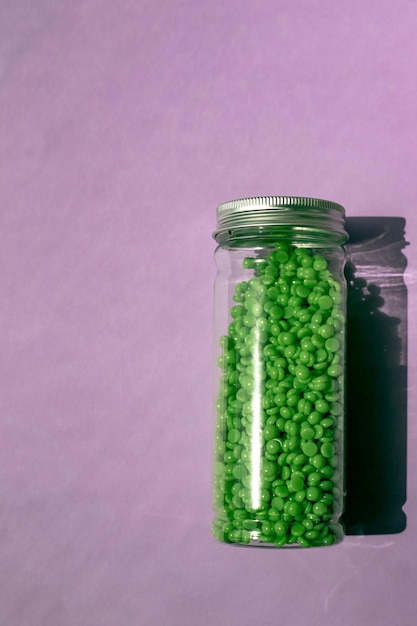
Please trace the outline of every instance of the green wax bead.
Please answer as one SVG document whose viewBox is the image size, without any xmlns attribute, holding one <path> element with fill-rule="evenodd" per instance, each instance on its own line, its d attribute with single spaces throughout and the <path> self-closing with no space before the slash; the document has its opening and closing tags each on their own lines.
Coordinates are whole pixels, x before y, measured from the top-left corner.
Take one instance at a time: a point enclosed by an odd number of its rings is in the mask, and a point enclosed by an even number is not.
<svg viewBox="0 0 417 626">
<path fill-rule="evenodd" d="M 306 493 L 306 498 L 311 501 L 318 501 L 322 494 L 320 487 L 312 486 L 307 488 Z"/>
<path fill-rule="evenodd" d="M 245 390 L 243 389 L 239 389 L 236 393 L 236 397 L 239 402 L 243 403 L 247 401 L 248 400 L 248 396 Z"/>
<path fill-rule="evenodd" d="M 326 463 L 325 458 L 320 454 L 316 454 L 310 461 L 313 466 L 317 469 L 320 469 L 324 467 Z"/>
<path fill-rule="evenodd" d="M 299 362 L 304 365 L 308 364 L 310 361 L 311 356 L 312 356 L 310 351 L 303 349 L 302 349 L 299 354 L 298 357 Z"/>
<path fill-rule="evenodd" d="M 305 527 L 300 523 L 298 521 L 291 526 L 291 534 L 297 537 L 301 537 L 306 531 Z"/>
<path fill-rule="evenodd" d="M 290 436 L 288 440 L 288 447 L 289 451 L 294 451 L 298 449 L 300 444 L 300 441 L 298 436 L 292 435 L 294 436 Z"/>
<path fill-rule="evenodd" d="M 291 295 L 288 301 L 288 305 L 294 309 L 294 317 L 298 317 L 295 313 L 299 310 L 300 310 L 302 303 L 302 298 L 296 295 Z M 294 293 L 292 287 L 291 289 L 291 293 Z"/>
<path fill-rule="evenodd" d="M 302 522 L 303 526 L 309 531 L 310 531 L 314 528 L 314 524 L 313 521 L 307 518 L 305 518 Z"/>
<path fill-rule="evenodd" d="M 230 533 L 228 537 L 230 542 L 235 543 L 236 543 L 240 542 L 241 538 L 241 531 L 236 529 Z"/>
<path fill-rule="evenodd" d="M 287 538 L 287 544 L 290 545 L 297 543 L 300 538 L 292 535 Z"/>
<path fill-rule="evenodd" d="M 291 474 L 291 471 L 289 467 L 287 466 L 285 466 L 282 468 L 281 475 L 284 480 L 288 480 Z"/>
<path fill-rule="evenodd" d="M 287 452 L 282 452 L 278 457 L 277 461 L 279 466 L 283 467 L 283 466 L 287 464 L 287 460 L 288 454 Z"/>
<path fill-rule="evenodd" d="M 333 487 L 333 482 L 329 480 L 324 480 L 319 483 L 319 487 L 324 491 L 328 491 L 332 489 Z"/>
<path fill-rule="evenodd" d="M 267 295 L 270 300 L 276 300 L 279 294 L 280 293 L 278 288 L 275 286 L 271 287 L 270 286 L 267 290 Z"/>
<path fill-rule="evenodd" d="M 337 305 L 341 303 L 343 298 L 342 297 L 341 293 L 340 293 L 336 291 L 330 291 L 330 293 L 329 294 L 332 299 L 334 304 Z"/>
<path fill-rule="evenodd" d="M 310 415 L 311 411 L 313 407 L 312 403 L 308 400 L 304 397 L 303 399 L 302 397 L 298 404 L 298 410 L 305 415 Z"/>
<path fill-rule="evenodd" d="M 294 497 L 295 501 L 300 502 L 301 502 L 305 499 L 306 493 L 306 492 L 304 489 L 296 492 L 295 491 Z"/>
<path fill-rule="evenodd" d="M 317 283 L 317 279 L 313 278 L 304 278 L 303 283 L 304 285 L 310 289 L 314 288 L 315 287 Z M 309 294 L 308 298 L 309 298 L 311 294 Z"/>
<path fill-rule="evenodd" d="M 230 450 L 225 453 L 224 458 L 225 463 L 230 463 L 234 462 L 235 458 L 234 459 L 233 451 Z"/>
<path fill-rule="evenodd" d="M 271 323 L 270 330 L 271 335 L 274 337 L 279 337 L 281 333 L 281 329 L 279 325 L 275 323 Z"/>
<path fill-rule="evenodd" d="M 260 332 L 260 337 L 259 335 L 260 342 L 266 343 L 265 342 L 267 341 L 268 337 L 268 333 L 270 328 L 270 324 L 266 318 L 267 317 L 261 316 L 257 318 L 257 328 Z"/>
<path fill-rule="evenodd" d="M 318 399 L 315 404 L 315 410 L 320 413 L 323 414 L 329 412 L 329 404 L 325 401 L 326 400 Z"/>
<path fill-rule="evenodd" d="M 215 461 L 213 466 L 213 470 L 214 476 L 221 476 L 223 475 L 225 471 L 225 467 L 224 464 L 220 461 Z"/>
<path fill-rule="evenodd" d="M 239 441 L 240 437 L 240 432 L 236 429 L 231 429 L 228 434 L 228 438 L 229 442 L 233 443 L 237 443 Z"/>
<path fill-rule="evenodd" d="M 318 333 L 314 333 L 311 337 L 311 341 L 314 347 L 315 347 L 320 349 L 324 347 L 325 341 L 322 336 L 321 337 Z"/>
<path fill-rule="evenodd" d="M 243 307 L 246 309 L 246 313 L 250 311 L 253 305 L 257 303 L 257 300 L 253 292 L 250 291 L 245 297 L 244 303 Z"/>
<path fill-rule="evenodd" d="M 311 473 L 310 473 L 307 478 L 307 482 L 309 486 L 315 486 L 319 484 L 322 479 L 322 476 L 319 472 L 315 471 Z"/>
<path fill-rule="evenodd" d="M 282 308 L 277 305 L 274 305 L 269 311 L 269 315 L 271 316 L 272 320 L 280 320 L 283 316 L 283 312 Z"/>
<path fill-rule="evenodd" d="M 282 522 L 279 521 L 274 524 L 274 531 L 277 536 L 277 537 L 281 537 L 285 536 L 287 532 L 287 528 L 285 524 Z"/>
<path fill-rule="evenodd" d="M 304 479 L 299 476 L 295 474 L 291 475 L 290 484 L 291 489 L 295 492 L 300 491 L 304 488 Z"/>
<path fill-rule="evenodd" d="M 302 340 L 305 339 L 312 334 L 311 330 L 308 327 L 304 326 L 306 327 L 302 327 L 297 330 L 297 335 L 298 339 Z"/>
<path fill-rule="evenodd" d="M 293 436 L 299 435 L 300 429 L 299 425 L 291 420 L 288 420 L 285 425 L 285 431 L 288 435 Z"/>
<path fill-rule="evenodd" d="M 310 388 L 315 391 L 323 391 L 328 387 L 330 383 L 330 379 L 326 376 L 324 375 L 320 375 L 313 379 L 309 384 Z"/>
<path fill-rule="evenodd" d="M 266 461 L 264 460 L 262 468 L 262 475 L 265 480 L 271 480 L 275 478 L 277 474 L 277 464 L 272 461 Z"/>
<path fill-rule="evenodd" d="M 273 523 L 281 519 L 281 513 L 275 508 L 270 508 L 268 511 L 268 516 L 270 521 Z"/>
<path fill-rule="evenodd" d="M 302 508 L 301 504 L 295 501 L 288 501 L 285 505 L 284 509 L 285 513 L 286 513 L 292 517 L 295 517 L 301 514 Z"/>
<path fill-rule="evenodd" d="M 315 362 L 318 363 L 322 363 L 327 361 L 328 359 L 328 353 L 323 349 L 318 349 L 315 354 Z"/>
<path fill-rule="evenodd" d="M 315 432 L 313 428 L 312 428 L 304 427 L 306 428 L 302 428 L 300 432 L 300 435 L 302 439 L 307 440 L 313 439 Z"/>
<path fill-rule="evenodd" d="M 297 407 L 299 401 L 299 397 L 298 394 L 294 393 L 290 395 L 289 393 L 287 396 L 287 406 L 293 408 Z"/>
<path fill-rule="evenodd" d="M 291 319 L 294 315 L 294 308 L 290 306 L 286 306 L 284 310 L 284 318 L 287 319 Z"/>
<path fill-rule="evenodd" d="M 271 393 L 266 393 L 262 399 L 261 405 L 262 403 L 262 408 L 267 409 L 268 409 L 274 406 L 274 401 Z"/>
<path fill-rule="evenodd" d="M 319 255 L 316 255 L 313 259 L 313 267 L 315 270 L 320 272 L 326 270 L 328 266 L 328 264 L 327 260 L 323 257 Z"/>
<path fill-rule="evenodd" d="M 310 289 L 304 284 L 300 284 L 296 286 L 295 292 L 299 298 L 307 298 L 310 292 Z"/>
<path fill-rule="evenodd" d="M 329 339 L 329 338 L 333 337 L 335 330 L 333 326 L 329 324 L 325 324 L 325 325 L 320 326 L 318 330 L 318 334 L 325 339 Z"/>
<path fill-rule="evenodd" d="M 321 517 L 327 513 L 328 510 L 327 505 L 321 502 L 318 502 L 313 505 L 313 513 Z"/>
<path fill-rule="evenodd" d="M 310 426 L 316 426 L 314 425 L 319 424 L 322 418 L 322 414 L 317 411 L 312 411 L 308 417 L 307 418 L 308 423 L 312 425 Z M 314 437 L 314 432 L 313 435 Z"/>
<path fill-rule="evenodd" d="M 285 347 L 284 354 L 287 359 L 289 358 L 293 358 L 296 354 L 298 350 L 297 346 L 293 344 L 290 345 Z"/>
<path fill-rule="evenodd" d="M 235 520 L 242 520 L 247 519 L 248 515 L 248 513 L 244 510 L 236 510 L 235 512 L 234 510 L 233 516 Z"/>
<path fill-rule="evenodd" d="M 276 456 L 275 454 L 273 455 L 265 451 L 265 459 L 267 459 L 269 461 L 276 461 Z"/>
<path fill-rule="evenodd" d="M 343 412 L 343 408 L 341 404 L 336 401 L 333 401 L 330 408 L 330 413 L 335 416 L 338 416 L 342 414 Z"/>
<path fill-rule="evenodd" d="M 303 278 L 306 279 L 313 280 L 317 280 L 317 273 L 314 269 L 313 267 L 308 267 L 304 268 L 304 273 Z"/>
<path fill-rule="evenodd" d="M 305 538 L 309 540 L 314 540 L 318 538 L 319 537 L 319 533 L 315 530 L 309 530 L 311 529 L 307 530 L 305 534 Z M 312 527 L 313 529 L 314 527 L 314 523 Z"/>
<path fill-rule="evenodd" d="M 305 454 L 298 454 L 293 461 L 293 465 L 298 466 L 299 466 L 303 465 L 306 461 L 307 459 Z"/>
<path fill-rule="evenodd" d="M 287 544 L 287 537 L 285 536 L 281 537 L 279 537 L 274 539 L 274 542 L 273 542 L 276 547 L 281 547 Z"/>
<path fill-rule="evenodd" d="M 320 422 L 322 427 L 325 429 L 334 426 L 334 418 L 332 417 L 329 417 L 325 418 Z"/>
<path fill-rule="evenodd" d="M 242 508 L 244 505 L 243 501 L 241 499 L 238 495 L 234 495 L 232 499 L 232 505 L 236 508 Z"/>
<path fill-rule="evenodd" d="M 270 424 L 272 425 L 265 426 L 263 430 L 263 436 L 266 441 L 269 441 L 274 439 L 278 436 L 279 432 L 278 427 L 275 425 Z"/>
<path fill-rule="evenodd" d="M 333 301 L 331 297 L 326 295 L 322 295 L 318 300 L 318 304 L 320 308 L 320 309 L 327 310 L 331 309 L 333 306 Z"/>
<path fill-rule="evenodd" d="M 266 445 L 266 449 L 269 454 L 276 455 L 281 449 L 281 444 L 277 439 L 268 440 L 268 441 Z"/>
<path fill-rule="evenodd" d="M 279 250 L 275 252 L 275 256 L 276 260 L 279 264 L 284 264 L 288 261 L 289 257 L 288 252 L 283 250 Z"/>
<path fill-rule="evenodd" d="M 330 506 L 333 504 L 334 498 L 333 494 L 329 493 L 324 493 L 321 498 L 320 501 L 321 502 L 329 506 Z"/>
<path fill-rule="evenodd" d="M 293 417 L 293 421 L 298 424 L 303 423 L 305 419 L 305 415 L 302 413 L 295 413 Z"/>
<path fill-rule="evenodd" d="M 270 378 L 274 380 L 278 379 L 279 371 L 278 373 L 278 368 L 271 367 L 269 370 L 269 374 Z"/>
<path fill-rule="evenodd" d="M 330 443 L 323 443 L 320 449 L 321 455 L 326 458 L 330 458 L 333 456 L 334 452 L 334 446 Z"/>
<path fill-rule="evenodd" d="M 244 307 L 240 305 L 236 305 L 231 308 L 230 313 L 233 318 L 237 318 L 243 316 L 245 312 L 245 311 Z"/>
<path fill-rule="evenodd" d="M 253 268 L 255 265 L 254 258 L 250 257 L 247 257 L 243 259 L 242 264 L 243 268 L 246 269 L 253 269 Z"/>
<path fill-rule="evenodd" d="M 321 361 L 323 362 L 314 363 L 313 365 L 313 369 L 319 372 L 322 371 L 324 371 L 327 367 L 327 361 Z"/>
<path fill-rule="evenodd" d="M 302 351 L 303 350 L 305 350 L 309 352 L 314 352 L 315 348 L 315 347 L 312 342 L 311 337 L 305 337 L 301 339 L 301 343 L 300 343 Z"/>
<path fill-rule="evenodd" d="M 293 451 L 294 452 L 289 453 L 287 457 L 287 461 L 286 461 L 288 465 L 290 465 L 294 462 L 293 461 L 297 455 L 297 452 Z"/>
<path fill-rule="evenodd" d="M 300 364 L 295 369 L 295 374 L 298 379 L 303 382 L 308 382 L 311 378 L 311 373 L 309 369 L 304 365 Z"/>
<path fill-rule="evenodd" d="M 284 484 L 275 487 L 274 491 L 275 495 L 279 497 L 280 498 L 287 498 L 289 494 L 289 490 L 287 486 Z M 274 506 L 280 510 L 279 507 L 274 504 L 271 505 Z"/>
<path fill-rule="evenodd" d="M 299 321 L 303 324 L 307 324 L 310 320 L 310 314 L 307 309 L 300 308 L 297 312 L 296 316 Z"/>
<path fill-rule="evenodd" d="M 302 449 L 305 455 L 309 457 L 313 457 L 317 454 L 318 448 L 316 444 L 312 441 L 307 441 L 306 443 L 302 444 Z"/>
<path fill-rule="evenodd" d="M 278 351 L 275 346 L 274 346 L 270 343 L 268 343 L 264 348 L 262 351 L 263 354 L 266 359 L 271 359 L 275 358 L 278 354 Z"/>
<path fill-rule="evenodd" d="M 343 371 L 343 369 L 341 365 L 336 363 L 337 364 L 332 364 L 328 367 L 327 372 L 329 376 L 333 377 L 337 377 L 341 375 Z"/>
<path fill-rule="evenodd" d="M 340 342 L 337 338 L 331 337 L 325 342 L 325 346 L 326 350 L 332 353 L 334 353 L 338 351 L 340 347 Z"/>
<path fill-rule="evenodd" d="M 285 419 L 290 419 L 293 415 L 294 413 L 291 408 L 284 406 L 280 408 L 280 415 Z"/>
<path fill-rule="evenodd" d="M 325 537 L 323 537 L 321 541 L 321 545 L 325 546 L 328 545 L 332 545 L 335 543 L 335 539 L 334 535 L 330 535 L 330 534 Z"/>
<path fill-rule="evenodd" d="M 274 402 L 275 402 L 277 406 L 281 407 L 285 405 L 286 401 L 286 394 L 282 393 L 279 393 L 274 396 Z"/>
<path fill-rule="evenodd" d="M 299 258 L 299 264 L 303 267 L 311 267 L 313 264 L 313 259 L 308 253 L 305 249 L 298 249 L 297 248 L 296 253 Z"/>
<path fill-rule="evenodd" d="M 273 526 L 271 522 L 267 520 L 266 520 L 262 522 L 262 530 L 263 534 L 268 535 L 272 534 L 273 530 Z"/>
<path fill-rule="evenodd" d="M 272 273 L 265 273 L 261 278 L 262 281 L 264 285 L 269 286 L 269 285 L 273 285 L 275 281 L 275 278 Z"/>
<path fill-rule="evenodd" d="M 282 344 L 286 345 L 286 346 L 294 344 L 296 339 L 296 335 L 294 333 L 290 332 L 285 332 L 280 335 Z"/>
<path fill-rule="evenodd" d="M 249 313 L 245 315 L 244 314 L 243 321 L 244 325 L 248 327 L 253 327 L 255 324 L 255 316 Z"/>
</svg>

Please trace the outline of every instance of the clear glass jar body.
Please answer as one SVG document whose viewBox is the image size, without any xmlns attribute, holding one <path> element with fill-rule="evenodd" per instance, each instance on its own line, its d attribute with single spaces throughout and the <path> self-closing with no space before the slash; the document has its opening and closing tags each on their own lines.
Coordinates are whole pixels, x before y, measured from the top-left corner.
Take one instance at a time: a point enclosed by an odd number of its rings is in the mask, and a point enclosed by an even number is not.
<svg viewBox="0 0 417 626">
<path fill-rule="evenodd" d="M 247 229 L 244 238 L 231 230 L 223 236 L 215 254 L 218 272 L 215 284 L 215 381 L 216 387 L 213 480 L 213 504 L 215 515 L 212 531 L 214 538 L 225 543 L 264 547 L 314 547 L 331 545 L 342 540 L 343 530 L 340 520 L 343 509 L 344 487 L 344 380 L 346 285 L 344 276 L 345 254 L 340 238 L 329 234 L 276 225 L 266 229 L 255 227 Z"/>
</svg>

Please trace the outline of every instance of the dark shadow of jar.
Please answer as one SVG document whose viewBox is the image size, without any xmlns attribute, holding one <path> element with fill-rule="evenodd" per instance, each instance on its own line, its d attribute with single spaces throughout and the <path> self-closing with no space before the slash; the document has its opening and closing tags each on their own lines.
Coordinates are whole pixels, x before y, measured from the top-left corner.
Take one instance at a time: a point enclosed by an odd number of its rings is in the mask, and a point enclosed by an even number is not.
<svg viewBox="0 0 417 626">
<path fill-rule="evenodd" d="M 347 320 L 346 423 L 346 496 L 343 520 L 347 535 L 400 533 L 406 526 L 406 517 L 402 509 L 406 499 L 407 399 L 407 290 L 403 277 L 407 261 L 401 250 L 406 246 L 404 218 L 358 218 L 346 219 L 350 239 L 347 246 L 348 262 L 346 268 L 348 287 Z"/>
</svg>

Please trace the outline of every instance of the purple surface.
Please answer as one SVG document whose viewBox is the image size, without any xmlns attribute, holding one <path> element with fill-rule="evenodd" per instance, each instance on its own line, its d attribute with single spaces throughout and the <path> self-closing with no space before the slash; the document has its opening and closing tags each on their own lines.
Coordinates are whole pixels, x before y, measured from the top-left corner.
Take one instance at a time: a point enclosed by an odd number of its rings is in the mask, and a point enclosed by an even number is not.
<svg viewBox="0 0 417 626">
<path fill-rule="evenodd" d="M 0 626 L 141 626 L 287 624 L 316 626 L 414 624 L 416 609 L 416 500 L 417 446 L 415 377 L 416 323 L 416 235 L 417 15 L 414 0 L 289 1 L 207 0 L 100 1 L 4 0 L 0 2 L 1 269 L 0 456 Z M 257 194 L 290 194 L 320 196 L 344 204 L 350 216 L 396 216 L 406 218 L 409 359 L 407 530 L 395 535 L 348 537 L 342 546 L 308 551 L 261 551 L 217 545 L 211 538 L 210 480 L 212 427 L 211 400 L 211 329 L 215 206 L 222 201 Z"/>
</svg>

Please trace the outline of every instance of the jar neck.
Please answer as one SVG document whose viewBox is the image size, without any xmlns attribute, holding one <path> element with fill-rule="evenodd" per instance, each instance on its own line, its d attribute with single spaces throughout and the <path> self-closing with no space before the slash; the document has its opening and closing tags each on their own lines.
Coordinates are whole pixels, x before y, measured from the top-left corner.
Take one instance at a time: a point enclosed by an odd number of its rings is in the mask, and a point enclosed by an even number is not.
<svg viewBox="0 0 417 626">
<path fill-rule="evenodd" d="M 311 247 L 330 248 L 342 246 L 347 241 L 347 235 L 338 231 L 334 231 L 329 229 L 317 228 L 310 226 L 279 225 L 257 226 L 242 226 L 241 225 L 217 230 L 213 235 L 219 246 L 231 248 L 254 247 L 269 247 L 278 241 L 285 241 L 305 247 Z"/>
</svg>

